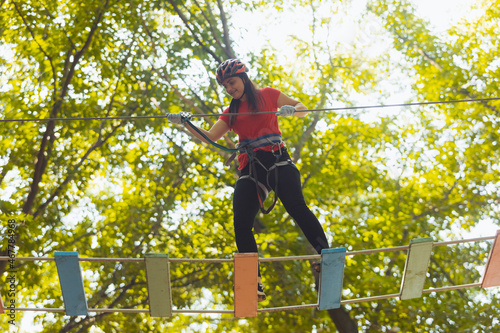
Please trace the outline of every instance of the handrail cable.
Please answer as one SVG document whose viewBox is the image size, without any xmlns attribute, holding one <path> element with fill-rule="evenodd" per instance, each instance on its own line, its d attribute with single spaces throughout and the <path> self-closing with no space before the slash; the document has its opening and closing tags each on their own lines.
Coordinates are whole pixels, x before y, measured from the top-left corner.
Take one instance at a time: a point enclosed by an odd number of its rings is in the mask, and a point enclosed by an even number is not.
<svg viewBox="0 0 500 333">
<path fill-rule="evenodd" d="M 408 103 L 388 104 L 340 107 L 324 108 L 305 110 L 298 110 L 295 112 L 313 112 L 336 111 L 340 111 L 364 109 L 413 106 L 458 103 L 481 102 L 500 100 L 500 97 L 496 97 L 492 98 L 469 99 L 459 100 L 437 101 L 419 102 Z M 0 122 L 37 122 L 60 121 L 75 121 L 98 120 L 124 120 L 147 119 L 157 119 L 166 118 L 168 115 L 153 115 L 149 116 L 125 116 L 103 117 L 71 117 L 49 118 L 39 118 L 7 119 L 0 119 Z M 215 113 L 211 114 L 194 114 L 192 118 L 217 117 L 223 115 L 222 113 Z M 233 114 L 234 116 L 247 115 L 255 115 L 256 113 L 251 112 L 249 113 L 241 113 Z M 264 111 L 262 112 L 258 112 L 258 114 L 272 114 L 278 111 Z"/>
</svg>

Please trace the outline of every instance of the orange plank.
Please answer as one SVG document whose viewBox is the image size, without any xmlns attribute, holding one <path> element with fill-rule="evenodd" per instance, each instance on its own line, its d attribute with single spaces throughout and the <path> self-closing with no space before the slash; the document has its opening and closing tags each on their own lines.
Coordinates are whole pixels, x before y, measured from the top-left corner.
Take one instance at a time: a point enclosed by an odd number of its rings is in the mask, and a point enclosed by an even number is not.
<svg viewBox="0 0 500 333">
<path fill-rule="evenodd" d="M 257 317 L 257 305 L 258 301 L 257 296 L 258 260 L 258 253 L 236 253 L 234 257 L 234 287 L 235 297 L 234 301 L 235 317 Z"/>
<path fill-rule="evenodd" d="M 0 314 L 4 314 L 5 312 L 4 306 L 1 293 L 0 294 Z"/>
<path fill-rule="evenodd" d="M 500 286 L 500 230 L 498 230 L 496 236 L 495 240 L 492 246 L 491 251 L 489 255 L 481 287 L 483 288 Z"/>
</svg>

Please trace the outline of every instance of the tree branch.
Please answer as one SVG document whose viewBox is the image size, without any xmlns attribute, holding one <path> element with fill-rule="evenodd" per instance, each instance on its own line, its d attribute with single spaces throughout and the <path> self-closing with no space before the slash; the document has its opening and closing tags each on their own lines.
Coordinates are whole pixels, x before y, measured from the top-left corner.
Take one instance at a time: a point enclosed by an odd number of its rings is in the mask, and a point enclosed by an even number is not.
<svg viewBox="0 0 500 333">
<path fill-rule="evenodd" d="M 106 1 L 101 11 L 99 11 L 96 18 L 93 23 L 90 31 L 84 44 L 81 49 L 76 52 L 74 56 L 74 59 L 67 75 L 64 80 L 60 94 L 60 98 L 62 99 L 66 96 L 69 86 L 69 84 L 74 74 L 76 66 L 79 62 L 80 58 L 82 57 L 89 47 L 101 21 L 104 13 L 109 5 L 109 0 Z"/>
<path fill-rule="evenodd" d="M 48 121 L 46 125 L 46 129 L 43 135 L 35 163 L 33 175 L 29 191 L 22 207 L 22 213 L 31 215 L 34 203 L 39 191 L 39 185 L 45 172 L 49 160 L 50 160 L 55 139 L 54 131 L 55 125 L 55 121 Z M 75 55 L 68 72 L 66 70 L 69 65 L 71 50 L 68 51 L 65 66 L 65 74 L 59 95 L 55 94 L 54 99 L 54 103 L 50 112 L 50 118 L 55 118 L 61 109 L 65 97 L 69 88 L 69 85 L 74 74 L 78 62 L 90 45 L 93 37 L 103 16 L 103 14 L 109 4 L 109 0 L 107 0 L 102 9 L 98 14 L 85 43 L 83 47 Z M 28 25 L 15 1 L 14 4 L 17 11 L 22 18 L 27 28 L 40 49 L 49 60 L 51 60 L 50 56 L 41 48 L 35 37 L 34 33 Z M 0 276 L 3 276 L 7 262 L 0 262 Z M 19 238 L 19 230 L 16 234 L 16 242 Z M 0 251 L 0 255 L 5 255 L 5 251 Z M 55 78 L 55 67 L 53 70 L 54 80 Z"/>
<path fill-rule="evenodd" d="M 18 6 L 17 2 L 13 0 L 13 3 L 17 12 L 21 18 L 25 26 L 31 35 L 33 40 L 37 45 L 40 50 L 49 61 L 52 71 L 53 81 L 54 87 L 54 91 L 57 91 L 57 80 L 55 66 L 54 66 L 52 57 L 48 54 L 40 44 L 37 39 L 35 35 Z"/>
<path fill-rule="evenodd" d="M 71 317 L 70 321 L 64 326 L 60 329 L 59 333 L 66 333 L 71 331 L 80 325 L 80 329 L 76 332 L 87 332 L 88 328 L 99 318 L 101 318 L 112 313 L 102 313 L 98 315 L 91 317 L 87 315 L 82 321 L 76 322 L 73 319 L 77 317 Z M 134 276 L 128 284 L 122 288 L 120 293 L 107 308 L 112 308 L 121 300 L 125 297 L 128 290 L 137 284 L 135 281 L 136 277 Z M 142 302 L 146 304 L 146 301 Z"/>
<path fill-rule="evenodd" d="M 462 89 L 455 90 L 459 93 L 464 95 L 470 99 L 476 99 L 480 97 L 480 96 L 477 95 L 472 93 L 467 89 L 466 88 L 462 88 Z M 500 112 L 495 106 L 491 105 L 486 101 L 480 101 L 481 104 L 488 109 L 494 112 L 497 117 L 500 117 Z"/>
<path fill-rule="evenodd" d="M 295 147 L 295 150 L 292 158 L 295 163 L 301 158 L 301 152 L 307 141 L 314 132 L 316 128 L 316 126 L 319 121 L 319 114 L 317 111 L 314 115 L 314 116 L 313 120 L 306 130 L 302 133 L 301 138 L 298 142 Z"/>
<path fill-rule="evenodd" d="M 55 122 L 53 121 L 49 121 L 45 132 L 41 142 L 40 148 L 35 165 L 33 178 L 29 193 L 22 210 L 24 214 L 30 214 L 36 197 L 39 190 L 39 184 L 46 169 L 47 163 L 51 156 L 52 149 L 55 138 L 54 134 Z M 109 0 L 107 0 L 105 5 L 98 15 L 94 22 L 88 37 L 84 45 L 75 55 L 67 74 L 63 79 L 63 83 L 58 97 L 57 95 L 50 114 L 50 118 L 55 118 L 61 108 L 69 87 L 70 82 L 74 74 L 75 69 L 80 59 L 88 48 L 95 33 L 104 11 L 107 7 Z M 69 51 L 66 58 L 69 59 Z"/>
<path fill-rule="evenodd" d="M 112 131 L 106 135 L 105 139 L 98 138 L 96 142 L 92 146 L 88 148 L 85 154 L 81 157 L 79 162 L 69 171 L 65 179 L 56 189 L 44 203 L 40 205 L 33 215 L 34 218 L 41 214 L 50 203 L 63 191 L 66 186 L 74 177 L 74 176 L 88 158 L 91 153 L 104 144 L 115 134 L 117 129 L 125 124 L 126 120 L 122 120 L 119 125 L 113 127 Z"/>
<path fill-rule="evenodd" d="M 219 8 L 220 16 L 223 26 L 223 36 L 225 44 L 225 51 L 228 57 L 231 58 L 236 58 L 235 52 L 232 48 L 232 44 L 229 35 L 229 29 L 225 12 L 221 0 L 217 0 L 218 8 Z"/>
<path fill-rule="evenodd" d="M 72 49 L 76 48 L 71 38 L 68 34 L 65 28 L 59 23 L 57 23 L 57 26 L 64 32 L 67 39 L 70 44 Z M 51 14 L 49 10 L 46 6 L 46 5 L 40 2 L 42 7 L 43 7 L 48 17 L 50 17 L 53 22 L 56 18 L 55 16 Z"/>
<path fill-rule="evenodd" d="M 204 112 L 189 99 L 180 92 L 180 91 L 163 72 L 158 72 L 154 67 L 153 70 L 157 71 L 160 75 L 167 83 L 178 97 L 184 102 L 187 104 L 194 110 L 199 114 L 203 114 Z M 223 137 L 225 141 L 230 147 L 230 148 L 234 148 L 235 146 L 234 142 L 230 139 L 228 135 L 227 134 Z M 212 121 L 208 120 L 206 120 L 210 123 Z M 168 112 L 164 111 L 162 112 L 166 113 Z M 185 132 L 188 133 L 187 129 Z M 159 108 L 159 105 L 156 106 Z"/>
<path fill-rule="evenodd" d="M 444 71 L 443 67 L 438 63 L 436 59 L 432 57 L 426 52 L 422 48 L 418 47 L 415 43 L 407 41 L 408 39 L 398 34 L 396 34 L 399 38 L 405 42 L 408 42 L 409 46 L 411 47 L 424 57 L 423 58 L 440 71 Z M 459 93 L 464 95 L 470 99 L 477 99 L 479 96 L 470 92 L 467 88 L 462 88 L 460 89 L 455 89 L 455 92 Z M 500 112 L 495 106 L 491 105 L 486 101 L 481 101 L 481 104 L 490 110 L 494 112 L 497 117 L 500 116 Z"/>
<path fill-rule="evenodd" d="M 200 10 L 200 11 L 208 24 L 213 37 L 214 37 L 215 42 L 222 48 L 224 48 L 222 42 L 217 34 L 216 30 L 212 23 L 213 15 L 212 11 L 211 10 L 210 5 L 208 1 L 205 1 L 205 2 L 209 15 L 208 17 L 197 0 L 193 0 L 196 5 Z"/>
<path fill-rule="evenodd" d="M 439 265 L 435 258 L 431 257 L 431 262 L 436 265 L 445 277 L 452 285 L 456 285 L 456 284 L 451 277 L 448 272 L 445 271 L 444 268 Z M 463 290 L 457 289 L 457 290 L 460 295 L 467 303 L 470 302 L 470 299 L 468 298 Z"/>
<path fill-rule="evenodd" d="M 192 28 L 187 17 L 181 12 L 177 6 L 172 0 L 168 0 L 169 4 L 170 3 L 174 10 L 181 19 L 195 41 L 203 50 L 209 54 L 218 62 L 222 62 L 220 58 L 206 45 L 201 40 L 196 33 Z"/>
<path fill-rule="evenodd" d="M 408 47 L 412 48 L 416 51 L 421 55 L 432 65 L 438 69 L 438 70 L 443 71 L 443 69 L 441 65 L 437 62 L 437 60 L 432 57 L 415 43 L 411 41 L 406 37 L 400 34 L 395 31 L 393 31 L 396 36 L 404 43 L 408 44 Z"/>
</svg>

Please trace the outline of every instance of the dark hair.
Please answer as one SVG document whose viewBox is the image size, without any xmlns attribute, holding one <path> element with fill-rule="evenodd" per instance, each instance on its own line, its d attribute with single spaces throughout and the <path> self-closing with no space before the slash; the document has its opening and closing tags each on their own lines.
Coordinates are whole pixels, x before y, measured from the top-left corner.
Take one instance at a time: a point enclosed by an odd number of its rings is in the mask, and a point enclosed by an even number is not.
<svg viewBox="0 0 500 333">
<path fill-rule="evenodd" d="M 246 97 L 249 107 L 251 111 L 256 113 L 262 106 L 262 97 L 259 90 L 257 90 L 255 86 L 246 73 L 241 73 L 234 75 L 239 77 L 243 80 L 244 86 L 244 93 Z M 229 113 L 234 114 L 238 113 L 238 111 L 241 101 L 240 99 L 235 99 L 233 98 L 230 104 L 229 109 Z M 231 115 L 229 121 L 229 126 L 232 127 L 237 116 Z"/>
</svg>

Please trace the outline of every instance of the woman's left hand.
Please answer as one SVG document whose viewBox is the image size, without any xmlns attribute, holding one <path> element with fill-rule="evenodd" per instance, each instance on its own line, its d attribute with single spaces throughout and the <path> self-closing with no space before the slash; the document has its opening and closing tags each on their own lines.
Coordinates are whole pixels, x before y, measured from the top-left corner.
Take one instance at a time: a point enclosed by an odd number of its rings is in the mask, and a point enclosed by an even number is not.
<svg viewBox="0 0 500 333">
<path fill-rule="evenodd" d="M 280 109 L 281 110 L 276 113 L 277 116 L 283 116 L 287 117 L 290 116 L 294 116 L 296 109 L 294 106 L 289 105 L 285 105 L 280 108 Z"/>
</svg>

